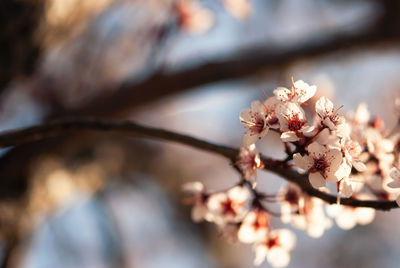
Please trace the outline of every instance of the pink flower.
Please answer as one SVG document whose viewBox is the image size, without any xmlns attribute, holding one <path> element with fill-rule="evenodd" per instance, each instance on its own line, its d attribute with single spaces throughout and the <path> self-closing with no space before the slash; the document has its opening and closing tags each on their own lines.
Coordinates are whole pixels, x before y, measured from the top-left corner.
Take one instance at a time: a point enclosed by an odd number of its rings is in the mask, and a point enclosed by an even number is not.
<svg viewBox="0 0 400 268">
<path fill-rule="evenodd" d="M 243 146 L 247 147 L 254 143 L 259 139 L 260 139 L 267 134 L 269 129 L 266 120 L 266 108 L 261 101 L 254 101 L 251 105 L 251 109 L 246 109 L 241 112 L 240 117 L 241 122 L 245 127 L 249 129 L 247 133 L 243 136 Z"/>
<path fill-rule="evenodd" d="M 257 175 L 257 169 L 260 169 L 264 167 L 263 163 L 261 161 L 260 156 L 254 144 L 253 144 L 246 148 L 241 148 L 239 153 L 238 160 L 236 163 L 237 165 L 241 170 L 245 179 L 249 181 L 254 181 L 254 186 L 255 186 Z"/>
<path fill-rule="evenodd" d="M 313 136 L 315 133 L 315 127 L 307 125 L 307 122 L 303 111 L 300 106 L 292 102 L 288 102 L 280 106 L 278 116 L 280 127 L 281 132 L 282 130 L 281 139 L 284 142 L 294 142 L 300 140 L 300 137 L 304 136 L 309 137 Z"/>
<path fill-rule="evenodd" d="M 210 214 L 208 209 L 206 205 L 207 200 L 207 196 L 205 192 L 205 188 L 203 184 L 200 182 L 188 182 L 190 183 L 186 183 L 182 186 L 183 190 L 193 195 L 194 196 L 192 202 L 194 203 L 191 212 L 191 216 L 193 221 L 198 222 L 202 221 L 204 219 L 208 221 L 212 221 L 212 215 Z"/>
<path fill-rule="evenodd" d="M 327 207 L 327 214 L 334 218 L 337 225 L 342 229 L 347 230 L 351 229 L 357 225 L 357 224 L 364 225 L 370 224 L 374 219 L 375 217 L 375 210 L 371 208 L 357 207 L 352 207 L 339 205 L 335 204 L 336 205 L 331 205 Z M 357 197 L 368 200 L 372 198 L 365 195 L 361 195 Z"/>
<path fill-rule="evenodd" d="M 323 207 L 323 203 L 320 199 L 311 197 L 302 192 L 298 186 L 294 184 L 289 184 L 283 187 L 279 195 L 283 199 L 280 201 L 281 209 L 281 220 L 285 223 L 291 223 L 295 227 L 299 229 L 304 230 L 312 237 L 317 238 L 323 235 L 324 231 L 332 226 L 331 220 L 326 217 Z"/>
<path fill-rule="evenodd" d="M 321 124 L 324 126 L 328 127 L 331 131 L 336 131 L 337 136 L 343 137 L 347 135 L 345 134 L 348 134 L 347 128 L 345 123 L 345 119 L 343 116 L 339 116 L 337 113 L 340 108 L 338 110 L 334 110 L 333 105 L 333 104 L 330 100 L 325 97 L 321 97 L 316 103 L 316 111 L 318 115 L 321 119 Z"/>
<path fill-rule="evenodd" d="M 240 242 L 247 243 L 252 243 L 264 240 L 268 233 L 269 229 L 269 223 L 270 219 L 269 215 L 265 212 L 261 210 L 251 210 L 246 216 L 243 220 L 238 233 L 238 237 Z"/>
<path fill-rule="evenodd" d="M 255 246 L 255 252 L 256 256 L 254 262 L 255 265 L 260 265 L 266 259 L 274 267 L 284 267 L 288 265 L 290 261 L 290 257 L 289 253 L 294 247 L 296 242 L 296 238 L 294 234 L 290 231 L 286 229 L 278 229 L 270 232 L 266 238 L 266 240 L 258 243 Z"/>
<path fill-rule="evenodd" d="M 249 211 L 251 194 L 248 189 L 248 188 L 240 186 L 236 186 L 226 192 L 221 192 L 210 195 L 208 199 L 207 206 L 209 211 L 212 216 L 213 221 L 217 224 L 222 226 L 228 223 L 235 223 L 240 222 L 248 211 Z"/>
<path fill-rule="evenodd" d="M 335 149 L 329 149 L 323 146 L 316 142 L 312 142 L 307 148 L 308 154 L 303 156 L 299 153 L 296 153 L 293 157 L 294 161 L 298 167 L 309 172 L 309 180 L 311 184 L 314 188 L 318 188 L 326 186 L 326 181 L 332 182 L 336 182 L 344 177 L 344 174 L 341 174 L 341 172 L 337 173 L 341 164 L 343 159 L 342 154 L 339 150 Z"/>
<path fill-rule="evenodd" d="M 316 86 L 311 86 L 301 80 L 297 80 L 299 81 L 294 82 L 291 88 L 289 89 L 282 87 L 277 88 L 274 92 L 275 95 L 279 101 L 284 102 L 291 102 L 295 103 L 300 104 L 305 102 L 314 96 L 316 92 Z"/>
</svg>

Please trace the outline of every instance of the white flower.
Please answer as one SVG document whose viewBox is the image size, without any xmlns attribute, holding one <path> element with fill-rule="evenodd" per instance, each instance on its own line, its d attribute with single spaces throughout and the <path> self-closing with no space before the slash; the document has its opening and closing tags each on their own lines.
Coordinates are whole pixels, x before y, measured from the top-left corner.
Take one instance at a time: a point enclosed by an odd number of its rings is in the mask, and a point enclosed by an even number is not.
<svg viewBox="0 0 400 268">
<path fill-rule="evenodd" d="M 278 229 L 270 232 L 266 240 L 255 245 L 255 254 L 256 254 L 254 262 L 255 265 L 260 265 L 266 259 L 274 267 L 284 267 L 288 265 L 290 261 L 290 257 L 289 253 L 294 247 L 296 242 L 296 238 L 294 234 L 290 231 L 286 229 Z"/>
<path fill-rule="evenodd" d="M 317 113 L 321 119 L 321 123 L 322 125 L 327 127 L 332 131 L 336 131 L 337 135 L 341 137 L 343 137 L 348 133 L 346 124 L 345 123 L 345 119 L 344 117 L 337 114 L 338 110 L 334 110 L 333 104 L 330 100 L 325 97 L 321 97 L 316 103 L 315 109 L 316 108 Z"/>
<path fill-rule="evenodd" d="M 240 121 L 245 127 L 249 129 L 247 133 L 243 136 L 243 146 L 247 147 L 254 143 L 259 139 L 266 135 L 269 129 L 266 120 L 266 108 L 261 101 L 255 101 L 251 103 L 251 109 L 247 109 L 242 111 L 240 115 Z"/>
<path fill-rule="evenodd" d="M 368 123 L 370 119 L 370 113 L 369 113 L 367 105 L 364 103 L 360 103 L 357 107 L 355 112 L 354 119 L 354 120 L 357 124 L 364 125 L 368 124 Z"/>
<path fill-rule="evenodd" d="M 305 102 L 314 96 L 316 91 L 316 87 L 315 85 L 311 86 L 301 80 L 299 80 L 294 83 L 290 89 L 284 88 L 285 87 L 280 87 L 273 91 L 278 100 L 282 102 L 291 102 L 300 104 Z"/>
<path fill-rule="evenodd" d="M 362 225 L 366 225 L 370 223 L 374 220 L 375 216 L 375 210 L 371 208 L 358 207 L 354 207 L 344 206 L 335 204 L 327 207 L 327 214 L 334 218 L 336 223 L 341 229 L 348 230 L 354 228 L 358 224 Z"/>
<path fill-rule="evenodd" d="M 279 111 L 279 107 L 281 106 L 281 102 L 275 97 L 269 97 L 264 101 L 264 105 L 266 110 L 266 121 L 268 125 L 270 128 L 279 129 L 280 127 L 279 120 L 277 116 L 277 111 Z"/>
<path fill-rule="evenodd" d="M 204 185 L 200 182 L 188 182 L 190 183 L 185 183 L 182 187 L 184 191 L 194 195 L 192 202 L 194 203 L 191 212 L 191 216 L 193 221 L 198 222 L 202 221 L 204 219 L 208 221 L 212 221 L 212 215 L 210 214 L 208 209 L 206 205 L 207 197 L 205 193 L 205 189 Z"/>
<path fill-rule="evenodd" d="M 386 185 L 391 188 L 396 189 L 400 188 L 400 170 L 396 168 L 392 168 L 390 172 L 390 176 L 393 180 Z M 399 195 L 396 200 L 397 203 L 400 207 L 400 195 Z"/>
<path fill-rule="evenodd" d="M 212 216 L 215 223 L 219 225 L 224 225 L 227 223 L 231 223 L 240 222 L 248 211 L 249 209 L 251 193 L 249 191 L 246 187 L 236 186 L 226 192 L 221 192 L 210 195 L 208 199 L 207 205 L 208 209 Z"/>
<path fill-rule="evenodd" d="M 240 242 L 247 243 L 253 243 L 259 241 L 264 240 L 268 233 L 269 229 L 269 215 L 265 212 L 261 210 L 255 211 L 254 210 L 249 212 L 243 220 L 238 233 L 238 237 Z"/>
<path fill-rule="evenodd" d="M 307 148 L 308 154 L 303 156 L 299 153 L 296 153 L 293 157 L 294 161 L 298 167 L 309 172 L 309 180 L 311 184 L 314 188 L 318 188 L 322 187 L 326 185 L 326 181 L 332 182 L 336 182 L 344 177 L 344 170 L 338 168 L 341 166 L 343 158 L 342 154 L 339 150 L 335 149 L 329 149 L 323 146 L 316 142 L 312 142 Z"/>
<path fill-rule="evenodd" d="M 257 175 L 257 169 L 263 168 L 264 166 L 260 158 L 260 156 L 254 144 L 253 144 L 246 148 L 241 148 L 238 156 L 238 160 L 236 163 L 237 165 L 241 170 L 245 179 L 249 181 L 254 181 L 254 186 L 255 186 Z"/>
<path fill-rule="evenodd" d="M 324 203 L 320 199 L 309 196 L 302 192 L 298 186 L 294 184 L 289 184 L 282 188 L 280 195 L 284 199 L 280 202 L 281 206 L 281 220 L 285 223 L 291 223 L 295 227 L 299 229 L 304 230 L 312 237 L 317 238 L 322 236 L 325 230 L 330 228 L 332 225 L 332 221 L 328 218 L 326 216 L 323 209 Z"/>
<path fill-rule="evenodd" d="M 363 173 L 366 169 L 366 168 L 365 164 L 360 160 L 360 156 L 362 152 L 362 149 L 359 143 L 355 141 L 347 139 L 343 139 L 342 142 L 342 150 L 344 153 L 344 157 L 348 163 L 358 171 Z"/>
<path fill-rule="evenodd" d="M 278 116 L 280 127 L 281 132 L 282 130 L 281 138 L 283 142 L 294 142 L 299 140 L 303 135 L 307 137 L 312 137 L 315 133 L 315 127 L 307 125 L 307 122 L 303 111 L 300 106 L 292 102 L 288 102 L 280 106 Z"/>
</svg>

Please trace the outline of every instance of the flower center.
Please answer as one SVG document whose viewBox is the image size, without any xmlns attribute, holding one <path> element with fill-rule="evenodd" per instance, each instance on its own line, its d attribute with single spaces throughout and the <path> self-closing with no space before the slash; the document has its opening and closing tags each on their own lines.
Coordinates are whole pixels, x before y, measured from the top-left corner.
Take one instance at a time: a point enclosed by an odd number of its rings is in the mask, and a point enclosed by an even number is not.
<svg viewBox="0 0 400 268">
<path fill-rule="evenodd" d="M 265 126 L 265 119 L 260 116 L 255 116 L 254 119 L 254 125 L 250 128 L 253 133 L 260 133 L 264 130 Z"/>
<path fill-rule="evenodd" d="M 229 198 L 228 198 L 223 202 L 221 202 L 222 212 L 222 214 L 226 215 L 229 214 L 235 215 L 236 213 L 236 207 L 237 207 L 235 203 Z"/>
<path fill-rule="evenodd" d="M 306 121 L 300 120 L 300 119 L 298 114 L 293 114 L 288 120 L 288 129 L 291 131 L 297 131 L 301 129 L 304 126 L 305 122 Z"/>
<path fill-rule="evenodd" d="M 271 248 L 276 246 L 280 246 L 279 239 L 278 237 L 276 237 L 268 239 L 267 243 L 266 244 L 267 248 L 271 249 Z"/>
<path fill-rule="evenodd" d="M 330 166 L 329 165 L 324 155 L 318 159 L 315 159 L 313 167 L 314 170 L 321 173 L 325 173 L 326 169 Z"/>
<path fill-rule="evenodd" d="M 268 216 L 264 213 L 260 212 L 258 213 L 257 214 L 256 219 L 253 225 L 253 229 L 254 228 L 256 232 L 258 229 L 267 227 L 269 220 Z"/>
</svg>

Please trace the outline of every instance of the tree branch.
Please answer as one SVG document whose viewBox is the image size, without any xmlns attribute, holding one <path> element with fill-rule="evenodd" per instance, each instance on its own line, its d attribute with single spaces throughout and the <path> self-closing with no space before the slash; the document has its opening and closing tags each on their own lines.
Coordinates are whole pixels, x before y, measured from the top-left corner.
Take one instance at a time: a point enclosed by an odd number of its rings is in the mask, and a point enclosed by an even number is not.
<svg viewBox="0 0 400 268">
<path fill-rule="evenodd" d="M 82 131 L 98 131 L 115 133 L 130 136 L 164 140 L 187 145 L 199 149 L 215 153 L 223 156 L 227 158 L 232 162 L 236 161 L 239 149 L 226 146 L 210 142 L 186 135 L 158 128 L 148 127 L 130 121 L 122 120 L 110 120 L 79 118 L 70 118 L 31 127 L 4 132 L 0 134 L 0 148 L 19 145 L 58 136 L 66 135 Z M 332 195 L 325 193 L 313 188 L 309 183 L 307 177 L 288 167 L 284 163 L 262 156 L 262 160 L 266 170 L 276 174 L 287 180 L 300 186 L 304 192 L 311 196 L 319 198 L 330 204 L 336 203 L 337 196 Z M 388 210 L 398 207 L 395 201 L 358 200 L 353 198 L 341 198 L 341 204 L 354 207 L 368 207 L 380 210 Z"/>
</svg>

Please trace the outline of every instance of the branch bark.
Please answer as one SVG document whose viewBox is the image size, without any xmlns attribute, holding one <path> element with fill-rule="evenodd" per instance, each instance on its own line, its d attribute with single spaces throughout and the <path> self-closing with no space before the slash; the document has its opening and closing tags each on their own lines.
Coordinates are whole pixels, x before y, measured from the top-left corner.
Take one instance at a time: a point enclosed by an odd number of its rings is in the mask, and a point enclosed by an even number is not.
<svg viewBox="0 0 400 268">
<path fill-rule="evenodd" d="M 66 135 L 82 131 L 95 131 L 108 132 L 135 137 L 155 139 L 174 142 L 221 155 L 235 163 L 239 149 L 207 141 L 190 136 L 162 129 L 144 126 L 127 120 L 109 120 L 82 118 L 71 118 L 69 119 L 61 120 L 26 128 L 18 129 L 0 133 L 0 148 L 15 146 L 58 136 Z M 306 175 L 301 174 L 285 165 L 284 163 L 262 156 L 262 160 L 266 170 L 276 174 L 288 181 L 299 185 L 307 194 L 321 199 L 330 204 L 336 203 L 337 196 L 322 192 L 312 187 L 309 183 Z M 368 207 L 380 210 L 388 210 L 398 207 L 395 201 L 359 200 L 352 198 L 341 198 L 341 204 L 354 207 Z"/>
</svg>

